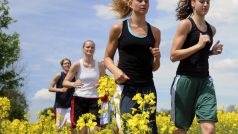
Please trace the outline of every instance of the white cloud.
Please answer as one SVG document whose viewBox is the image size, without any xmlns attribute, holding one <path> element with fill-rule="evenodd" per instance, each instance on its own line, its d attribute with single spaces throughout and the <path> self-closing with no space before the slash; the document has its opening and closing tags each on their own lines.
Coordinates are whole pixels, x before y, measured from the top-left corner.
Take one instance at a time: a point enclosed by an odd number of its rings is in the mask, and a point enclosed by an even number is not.
<svg viewBox="0 0 238 134">
<path fill-rule="evenodd" d="M 168 1 L 162 0 L 157 0 L 157 9 L 168 12 L 173 12 L 175 9 L 177 4 L 177 0 L 166 0 Z"/>
<path fill-rule="evenodd" d="M 237 9 L 238 5 L 238 0 L 231 0 L 227 1 L 223 0 L 214 0 L 216 1 L 211 1 L 210 10 L 208 15 L 210 19 L 211 18 L 217 21 L 229 23 L 234 23 L 238 21 L 238 15 L 237 17 L 238 11 Z"/>
<path fill-rule="evenodd" d="M 238 82 L 238 69 L 237 71 L 238 63 L 238 59 L 232 59 L 228 58 L 220 61 L 215 61 L 211 62 L 211 66 L 210 73 L 214 80 L 215 87 L 217 95 L 221 96 L 232 97 L 236 97 L 238 93 L 237 80 Z"/>
<path fill-rule="evenodd" d="M 211 70 L 211 75 L 214 80 L 214 84 L 216 92 L 216 93 L 218 96 L 227 97 L 237 97 L 238 91 L 238 87 L 235 85 L 237 85 L 238 77 L 237 79 L 238 75 L 237 72 L 235 75 L 232 71 L 232 73 L 224 72 L 220 72 L 216 70 Z M 218 99 L 222 99 L 224 98 L 220 98 Z"/>
<path fill-rule="evenodd" d="M 222 60 L 218 62 L 213 65 L 215 69 L 219 69 L 224 70 L 224 69 L 228 71 L 228 70 L 233 69 L 237 69 L 238 65 L 238 59 L 232 59 L 228 58 L 223 60 Z"/>
<path fill-rule="evenodd" d="M 172 15 L 168 15 L 162 18 L 153 19 L 152 24 L 156 27 L 158 27 L 161 31 L 162 34 L 166 32 L 167 32 L 167 30 L 173 29 L 177 26 L 177 22 L 175 21 L 175 17 Z"/>
<path fill-rule="evenodd" d="M 96 10 L 96 14 L 99 18 L 100 17 L 104 19 L 111 19 L 116 17 L 116 14 L 112 11 L 110 6 L 108 5 L 109 6 L 105 5 L 95 5 L 92 7 Z"/>
<path fill-rule="evenodd" d="M 217 21 L 221 22 L 230 23 L 234 23 L 238 21 L 238 15 L 237 17 L 238 11 L 237 9 L 238 5 L 238 0 L 231 0 L 227 1 L 223 0 L 214 0 L 216 1 L 211 1 L 210 10 L 208 14 L 208 18 L 210 18 Z M 177 0 L 170 0 L 165 2 L 164 0 L 157 0 L 157 9 L 160 10 L 168 12 L 174 12 L 177 6 Z"/>
<path fill-rule="evenodd" d="M 34 98 L 34 99 L 43 100 L 50 100 L 51 101 L 55 99 L 54 94 L 54 93 L 49 92 L 48 89 L 42 88 L 44 89 L 41 89 L 35 93 Z"/>
<path fill-rule="evenodd" d="M 164 57 L 164 58 L 161 59 L 161 65 L 159 69 L 154 73 L 154 83 L 156 88 L 158 103 L 157 102 L 158 110 L 166 109 L 170 109 L 170 98 L 171 100 L 170 92 L 170 87 L 173 81 L 174 76 L 175 76 L 177 64 L 179 62 L 174 63 L 170 62 L 169 59 Z"/>
</svg>

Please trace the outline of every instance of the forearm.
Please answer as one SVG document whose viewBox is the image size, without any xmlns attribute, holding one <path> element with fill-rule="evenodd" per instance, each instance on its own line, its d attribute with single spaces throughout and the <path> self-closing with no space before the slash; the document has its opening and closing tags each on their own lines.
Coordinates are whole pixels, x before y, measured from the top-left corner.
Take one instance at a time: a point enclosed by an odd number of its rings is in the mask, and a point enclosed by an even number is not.
<svg viewBox="0 0 238 134">
<path fill-rule="evenodd" d="M 108 69 L 111 73 L 115 74 L 116 71 L 120 70 L 114 63 L 112 59 L 108 57 L 107 56 L 104 60 L 104 65 L 105 63 L 106 68 L 108 68 Z"/>
<path fill-rule="evenodd" d="M 62 92 L 62 89 L 60 88 L 49 87 L 48 90 L 50 92 Z"/>
<path fill-rule="evenodd" d="M 152 70 L 155 71 L 159 69 L 160 65 L 160 57 L 156 58 L 155 58 L 152 66 Z"/>
<path fill-rule="evenodd" d="M 201 49 L 197 46 L 199 45 L 195 45 L 186 49 L 182 49 L 176 50 L 171 54 L 171 60 L 172 62 L 179 61 L 185 59 L 195 53 L 199 50 Z"/>
<path fill-rule="evenodd" d="M 214 55 L 213 50 L 210 50 L 209 52 L 209 56 L 210 56 Z"/>
<path fill-rule="evenodd" d="M 74 82 L 72 82 L 68 80 L 64 80 L 63 82 L 63 86 L 67 88 L 74 88 Z"/>
</svg>

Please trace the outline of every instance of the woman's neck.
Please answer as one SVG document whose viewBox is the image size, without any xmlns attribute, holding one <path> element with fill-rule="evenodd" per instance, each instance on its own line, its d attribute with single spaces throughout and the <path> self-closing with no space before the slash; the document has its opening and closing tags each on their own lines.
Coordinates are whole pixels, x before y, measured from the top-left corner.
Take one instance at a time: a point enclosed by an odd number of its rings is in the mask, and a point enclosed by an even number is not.
<svg viewBox="0 0 238 134">
<path fill-rule="evenodd" d="M 91 68 L 95 67 L 94 59 L 92 57 L 88 58 L 90 57 L 84 57 L 83 60 L 83 64 L 85 68 Z"/>
<path fill-rule="evenodd" d="M 131 16 L 131 24 L 135 25 L 139 27 L 145 26 L 146 24 L 145 16 L 137 16 L 133 14 Z"/>
<path fill-rule="evenodd" d="M 204 25 L 205 23 L 205 16 L 202 16 L 202 17 L 195 14 L 192 16 L 192 17 L 195 22 L 199 25 Z"/>
<path fill-rule="evenodd" d="M 69 70 L 64 70 L 64 73 L 67 74 Z"/>
<path fill-rule="evenodd" d="M 93 57 L 88 57 L 84 56 L 83 59 L 84 63 L 91 64 L 95 61 L 94 60 Z"/>
</svg>

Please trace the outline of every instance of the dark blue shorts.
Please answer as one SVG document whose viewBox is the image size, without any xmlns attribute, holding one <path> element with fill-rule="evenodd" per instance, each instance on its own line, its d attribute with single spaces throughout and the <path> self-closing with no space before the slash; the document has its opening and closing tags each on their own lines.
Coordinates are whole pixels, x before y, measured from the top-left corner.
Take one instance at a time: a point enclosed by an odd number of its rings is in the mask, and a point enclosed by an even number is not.
<svg viewBox="0 0 238 134">
<path fill-rule="evenodd" d="M 132 113 L 131 107 L 132 108 L 134 108 L 139 109 L 139 105 L 134 101 L 132 99 L 137 93 L 141 93 L 142 97 L 143 97 L 144 94 L 154 93 L 154 94 L 156 97 L 156 103 L 157 101 L 156 90 L 154 86 L 144 87 L 137 87 L 129 86 L 125 85 L 122 91 L 120 105 L 120 109 L 121 115 L 125 114 L 126 113 Z M 154 112 L 154 113 L 150 115 L 150 121 L 149 126 L 152 130 L 152 133 L 150 134 L 157 134 L 156 118 L 156 112 Z M 155 106 L 156 106 L 156 104 L 152 105 Z"/>
</svg>

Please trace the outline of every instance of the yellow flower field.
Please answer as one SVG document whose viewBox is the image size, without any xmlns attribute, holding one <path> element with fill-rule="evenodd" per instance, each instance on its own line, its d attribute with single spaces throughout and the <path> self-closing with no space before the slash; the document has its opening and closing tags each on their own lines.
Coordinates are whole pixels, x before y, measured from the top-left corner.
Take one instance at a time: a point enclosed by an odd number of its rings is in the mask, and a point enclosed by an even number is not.
<svg viewBox="0 0 238 134">
<path fill-rule="evenodd" d="M 113 78 L 106 76 L 99 79 L 99 93 L 100 97 L 107 96 L 109 98 L 102 100 L 106 103 L 111 103 L 115 109 L 114 113 L 110 114 L 112 119 L 112 122 L 97 131 L 89 131 L 97 125 L 95 121 L 96 118 L 95 115 L 89 114 L 85 114 L 79 117 L 76 129 L 71 131 L 71 128 L 66 125 L 58 131 L 55 125 L 54 115 L 52 111 L 48 110 L 46 115 L 39 115 L 38 120 L 34 123 L 30 123 L 28 120 L 29 115 L 25 115 L 25 120 L 20 120 L 16 119 L 12 121 L 7 120 L 9 109 L 10 111 L 10 101 L 5 97 L 0 97 L 0 134 L 71 134 L 74 130 L 73 134 L 84 128 L 87 129 L 90 134 L 112 134 L 116 128 L 115 113 L 120 114 L 118 107 L 111 97 L 116 97 L 116 85 Z M 125 130 L 127 134 L 148 134 L 152 130 L 148 127 L 149 119 L 149 114 L 155 112 L 156 108 L 154 105 L 155 103 L 155 98 L 154 94 L 146 94 L 142 96 L 141 94 L 136 94 L 133 98 L 139 105 L 138 109 L 132 108 L 133 113 L 129 114 L 129 113 L 121 115 L 121 116 L 125 122 L 121 121 L 122 129 L 128 128 Z M 238 134 L 238 106 L 236 106 L 232 112 L 226 112 L 223 110 L 218 110 L 217 112 L 219 121 L 216 124 L 216 134 Z M 156 121 L 158 128 L 158 134 L 172 134 L 176 128 L 170 120 L 171 117 L 169 113 L 162 112 L 157 114 Z M 188 134 L 201 134 L 200 127 L 195 118 L 193 123 L 188 132 Z M 111 108 L 105 108 L 107 109 L 100 110 L 100 114 L 107 111 Z M 101 105 L 103 101 L 99 101 L 99 105 Z M 148 104 L 152 107 L 147 108 Z"/>
<path fill-rule="evenodd" d="M 6 98 L 0 98 L 0 113 L 1 111 L 0 120 L 0 134 L 70 134 L 71 132 L 70 128 L 66 126 L 64 126 L 61 130 L 57 130 L 55 123 L 54 118 L 51 117 L 55 115 L 50 111 L 48 111 L 47 115 L 41 115 L 38 120 L 34 123 L 31 123 L 26 120 L 20 120 L 16 119 L 12 121 L 10 121 L 6 119 L 5 118 L 8 113 L 10 107 L 9 104 L 9 100 Z M 236 112 L 225 112 L 221 110 L 218 110 L 218 117 L 219 121 L 216 125 L 216 133 L 219 134 L 238 134 L 238 113 Z M 157 116 L 156 120 L 159 132 L 159 134 L 170 134 L 175 130 L 176 130 L 175 126 L 170 122 L 170 114 L 162 113 L 158 113 Z M 195 119 L 188 133 L 191 134 L 201 134 L 199 125 L 196 121 L 196 119 Z M 106 134 L 114 132 L 112 127 L 105 127 L 105 128 L 100 130 L 100 131 L 93 133 L 102 134 Z M 83 125 L 79 118 L 79 120 L 80 124 L 78 124 L 79 126 Z M 94 126 L 94 125 L 92 121 L 90 126 Z"/>
</svg>

